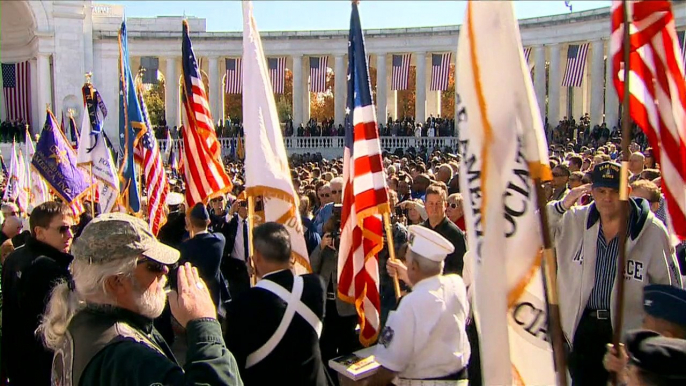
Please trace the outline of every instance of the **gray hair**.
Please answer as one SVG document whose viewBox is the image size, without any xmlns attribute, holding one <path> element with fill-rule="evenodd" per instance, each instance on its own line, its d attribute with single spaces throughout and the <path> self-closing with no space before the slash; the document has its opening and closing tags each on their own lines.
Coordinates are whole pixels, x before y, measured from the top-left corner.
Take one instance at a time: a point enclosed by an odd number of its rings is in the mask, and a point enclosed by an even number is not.
<svg viewBox="0 0 686 386">
<path fill-rule="evenodd" d="M 429 259 L 415 252 L 408 248 L 406 257 L 407 259 L 417 263 L 420 272 L 427 275 L 433 275 L 440 274 L 443 270 L 444 262 L 437 262 Z"/>
<path fill-rule="evenodd" d="M 85 307 L 87 302 L 96 304 L 113 305 L 114 301 L 106 288 L 106 281 L 109 277 L 121 275 L 131 276 L 136 268 L 138 257 L 120 259 L 100 264 L 90 264 L 86 260 L 75 259 L 72 263 L 70 269 L 74 283 L 74 290 L 70 290 L 68 280 L 63 280 L 54 287 L 40 324 L 36 331 L 36 336 L 41 337 L 46 347 L 54 351 L 61 346 L 71 320 L 76 313 Z"/>
</svg>

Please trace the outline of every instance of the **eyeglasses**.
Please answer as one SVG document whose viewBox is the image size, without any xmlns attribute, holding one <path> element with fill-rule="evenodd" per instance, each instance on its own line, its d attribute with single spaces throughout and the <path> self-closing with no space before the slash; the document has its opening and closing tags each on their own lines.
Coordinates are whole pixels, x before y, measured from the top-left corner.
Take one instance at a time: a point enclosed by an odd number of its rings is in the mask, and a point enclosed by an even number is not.
<svg viewBox="0 0 686 386">
<path fill-rule="evenodd" d="M 56 228 L 47 228 L 50 229 L 56 229 L 59 233 L 63 235 L 70 231 L 71 231 L 72 235 L 74 232 L 75 234 L 76 226 L 70 226 L 64 225 Z"/>
<path fill-rule="evenodd" d="M 326 193 L 324 194 L 320 194 L 320 199 L 321 197 L 328 198 L 330 197 L 330 194 Z"/>
<path fill-rule="evenodd" d="M 337 194 L 342 193 L 342 190 L 333 190 L 332 189 L 331 194 L 335 194 L 333 195 Z"/>
<path fill-rule="evenodd" d="M 166 265 L 163 264 L 153 260 L 147 258 L 139 260 L 138 259 L 137 265 L 144 264 L 146 268 L 149 272 L 157 274 L 166 272 L 165 271 Z"/>
</svg>

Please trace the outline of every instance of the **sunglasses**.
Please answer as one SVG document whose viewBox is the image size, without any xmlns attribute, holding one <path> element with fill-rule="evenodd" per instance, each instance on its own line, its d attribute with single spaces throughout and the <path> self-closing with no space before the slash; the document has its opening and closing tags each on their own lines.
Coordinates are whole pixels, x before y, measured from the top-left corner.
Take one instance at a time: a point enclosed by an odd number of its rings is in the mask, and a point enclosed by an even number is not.
<svg viewBox="0 0 686 386">
<path fill-rule="evenodd" d="M 59 233 L 63 235 L 70 231 L 71 231 L 72 235 L 76 230 L 76 226 L 68 226 L 64 225 L 56 228 L 51 228 L 58 230 Z"/>
<path fill-rule="evenodd" d="M 241 202 L 240 202 L 239 206 L 245 208 L 249 205 L 248 204 L 247 201 L 243 201 Z"/>
<path fill-rule="evenodd" d="M 455 209 L 462 207 L 461 206 L 455 203 L 452 203 L 448 205 L 450 208 Z"/>
<path fill-rule="evenodd" d="M 337 194 L 342 193 L 342 190 L 333 190 L 332 189 L 331 194 L 335 194 L 333 195 Z"/>
<path fill-rule="evenodd" d="M 330 194 L 326 193 L 324 194 L 320 194 L 320 198 L 321 197 L 329 198 L 330 196 Z"/>
<path fill-rule="evenodd" d="M 225 200 L 221 197 L 218 197 L 211 200 L 213 202 L 222 202 Z"/>
<path fill-rule="evenodd" d="M 166 265 L 163 264 L 153 260 L 146 258 L 144 259 L 138 260 L 137 265 L 144 264 L 146 268 L 149 272 L 157 274 L 162 273 L 166 270 L 165 269 Z"/>
</svg>

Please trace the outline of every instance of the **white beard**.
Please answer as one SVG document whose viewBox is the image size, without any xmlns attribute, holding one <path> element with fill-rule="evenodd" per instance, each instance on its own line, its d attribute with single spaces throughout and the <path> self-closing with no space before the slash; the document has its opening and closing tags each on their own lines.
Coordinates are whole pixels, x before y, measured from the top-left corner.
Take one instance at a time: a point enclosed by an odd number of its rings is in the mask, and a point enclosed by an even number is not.
<svg viewBox="0 0 686 386">
<path fill-rule="evenodd" d="M 162 313 L 166 304 L 167 296 L 166 292 L 164 290 L 167 280 L 166 276 L 165 276 L 159 280 L 155 293 L 153 288 L 146 291 L 142 291 L 138 282 L 134 279 L 132 280 L 134 288 L 137 294 L 135 301 L 135 303 L 138 308 L 140 314 L 149 318 L 154 319 L 160 316 Z"/>
</svg>

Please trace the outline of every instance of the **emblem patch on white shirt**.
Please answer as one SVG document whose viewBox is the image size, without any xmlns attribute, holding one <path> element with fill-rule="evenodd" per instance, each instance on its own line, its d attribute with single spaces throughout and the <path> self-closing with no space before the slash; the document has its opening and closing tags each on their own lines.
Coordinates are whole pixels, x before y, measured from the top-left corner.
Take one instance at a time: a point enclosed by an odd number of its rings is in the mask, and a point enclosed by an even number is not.
<svg viewBox="0 0 686 386">
<path fill-rule="evenodd" d="M 386 349 L 389 346 L 394 336 L 394 332 L 392 328 L 389 326 L 385 326 L 382 331 L 379 338 L 379 343 L 383 345 Z"/>
</svg>

